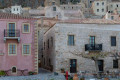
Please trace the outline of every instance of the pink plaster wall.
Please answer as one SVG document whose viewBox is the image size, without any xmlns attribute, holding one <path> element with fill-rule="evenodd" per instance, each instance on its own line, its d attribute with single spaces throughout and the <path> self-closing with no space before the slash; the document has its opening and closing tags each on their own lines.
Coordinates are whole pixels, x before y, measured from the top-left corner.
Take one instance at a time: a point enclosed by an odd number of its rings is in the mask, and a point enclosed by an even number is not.
<svg viewBox="0 0 120 80">
<path fill-rule="evenodd" d="M 30 71 L 34 71 L 34 55 L 35 57 L 34 48 L 34 30 L 33 32 L 34 28 L 34 23 L 33 23 L 34 21 L 33 20 L 23 19 L 0 19 L 0 50 L 2 50 L 4 54 L 5 55 L 0 55 L 0 70 L 7 70 L 12 68 L 12 66 L 16 66 L 18 70 L 19 69 L 28 69 Z M 20 40 L 19 44 L 17 40 L 6 40 L 6 42 L 4 42 L 4 29 L 7 29 L 7 26 L 8 22 L 16 22 L 16 29 L 19 29 L 20 31 Z M 17 43 L 17 55 L 12 56 L 8 55 L 8 43 Z M 27 44 L 31 44 L 31 55 L 22 55 L 22 44 L 25 44 L 23 43 Z M 27 23 L 25 22 L 30 23 L 30 32 L 31 33 L 27 34 L 22 33 L 22 23 Z M 14 75 L 12 74 L 8 73 L 11 75 Z M 16 75 L 18 74 L 13 74 Z"/>
</svg>

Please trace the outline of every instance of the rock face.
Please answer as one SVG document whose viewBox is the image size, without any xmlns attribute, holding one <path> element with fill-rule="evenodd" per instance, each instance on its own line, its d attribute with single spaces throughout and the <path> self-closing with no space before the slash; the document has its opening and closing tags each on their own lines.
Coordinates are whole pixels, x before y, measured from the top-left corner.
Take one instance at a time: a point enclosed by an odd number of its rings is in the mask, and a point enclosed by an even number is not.
<svg viewBox="0 0 120 80">
<path fill-rule="evenodd" d="M 60 71 L 60 69 L 63 68 L 68 71 L 71 72 L 70 68 L 71 66 L 71 60 L 74 59 L 76 60 L 76 72 L 80 73 L 86 71 L 90 72 L 94 72 L 96 70 L 94 61 L 89 59 L 84 58 L 78 55 L 81 53 L 90 53 L 90 51 L 85 52 L 85 44 L 89 44 L 90 36 L 95 36 L 95 44 L 102 44 L 102 51 L 105 52 L 113 52 L 115 51 L 120 52 L 120 39 L 119 41 L 120 34 L 119 30 L 120 30 L 119 24 L 111 24 L 107 22 L 105 25 L 104 22 L 102 24 L 93 22 L 88 24 L 83 21 L 84 23 L 64 23 L 58 23 L 53 27 L 45 33 L 44 38 L 44 42 L 46 43 L 44 51 L 44 56 L 45 66 L 53 65 L 53 71 L 61 72 Z M 105 71 L 113 69 L 114 71 L 113 64 L 113 60 L 116 58 L 112 57 L 105 57 L 107 58 L 102 58 L 99 60 L 103 60 L 103 70 Z M 69 46 L 68 43 L 68 35 L 74 35 L 74 44 L 73 46 Z M 111 46 L 111 36 L 116 36 L 116 46 Z M 49 38 L 53 37 L 53 46 L 51 46 L 51 39 Z M 49 39 L 50 41 L 48 44 Z M 48 46 L 49 44 L 49 48 Z"/>
</svg>

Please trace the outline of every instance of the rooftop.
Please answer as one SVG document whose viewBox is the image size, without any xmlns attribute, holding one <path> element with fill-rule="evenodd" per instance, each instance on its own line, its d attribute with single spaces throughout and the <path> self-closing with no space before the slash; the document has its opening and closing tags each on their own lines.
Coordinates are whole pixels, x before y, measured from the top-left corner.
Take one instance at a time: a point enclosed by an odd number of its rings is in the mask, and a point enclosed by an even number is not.
<svg viewBox="0 0 120 80">
<path fill-rule="evenodd" d="M 120 21 L 109 20 L 105 19 L 73 19 L 69 20 L 63 20 L 58 23 L 64 23 L 77 24 L 120 24 Z"/>
<path fill-rule="evenodd" d="M 0 19 L 34 19 L 36 18 L 22 16 L 17 14 L 5 13 L 0 13 Z"/>
</svg>

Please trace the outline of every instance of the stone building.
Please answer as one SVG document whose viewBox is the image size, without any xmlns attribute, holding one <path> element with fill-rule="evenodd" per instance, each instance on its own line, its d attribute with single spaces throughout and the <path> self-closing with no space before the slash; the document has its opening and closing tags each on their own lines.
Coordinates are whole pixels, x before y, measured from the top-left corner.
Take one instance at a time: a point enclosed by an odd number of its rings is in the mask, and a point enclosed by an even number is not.
<svg viewBox="0 0 120 80">
<path fill-rule="evenodd" d="M 83 57 L 79 56 L 80 53 L 88 54 L 92 53 L 107 52 L 116 53 L 120 53 L 120 26 L 119 28 L 120 23 L 115 21 L 102 19 L 78 19 L 76 20 L 69 20 L 61 21 L 57 23 L 47 31 L 46 32 L 44 35 L 44 40 L 43 46 L 44 44 L 43 51 L 43 60 L 44 68 L 49 69 L 49 68 L 53 68 L 53 71 L 60 72 L 61 68 L 62 70 L 63 68 L 71 73 L 78 73 L 84 71 L 82 72 L 88 71 L 92 73 L 96 70 L 94 61 Z M 115 71 L 119 69 L 120 69 L 120 64 L 118 60 L 111 56 L 110 56 L 103 58 L 99 58 L 98 62 L 99 71 L 103 72 L 110 71 Z M 92 46 L 93 45 L 95 46 Z"/>
<path fill-rule="evenodd" d="M 108 12 L 110 13 L 114 13 L 114 10 L 117 10 L 120 15 L 120 2 L 111 2 L 109 3 L 108 3 L 107 7 L 108 5 Z"/>
<path fill-rule="evenodd" d="M 45 0 L 45 6 L 50 6 L 55 5 L 60 6 L 60 0 Z"/>
<path fill-rule="evenodd" d="M 28 72 L 31 71 L 38 73 L 38 42 L 37 29 L 38 31 L 37 23 L 37 19 L 29 17 L 24 17 L 19 15 L 13 14 L 4 13 L 0 13 L 0 45 L 0 70 L 7 71 L 7 74 L 10 75 L 14 76 L 21 75 L 21 70 L 25 71 L 24 72 L 24 75 L 28 75 Z"/>
<path fill-rule="evenodd" d="M 39 59 L 39 67 L 43 67 L 44 66 L 43 63 L 43 59 L 42 61 L 43 57 L 43 39 L 44 33 L 48 30 L 60 20 L 53 18 L 48 18 L 42 17 L 40 20 L 39 18 L 37 22 L 38 24 L 38 51 L 39 55 L 38 53 Z"/>
<path fill-rule="evenodd" d="M 107 1 L 105 0 L 97 0 L 93 2 L 92 6 L 93 12 L 93 14 L 101 16 L 104 16 L 106 14 L 107 10 Z"/>
</svg>

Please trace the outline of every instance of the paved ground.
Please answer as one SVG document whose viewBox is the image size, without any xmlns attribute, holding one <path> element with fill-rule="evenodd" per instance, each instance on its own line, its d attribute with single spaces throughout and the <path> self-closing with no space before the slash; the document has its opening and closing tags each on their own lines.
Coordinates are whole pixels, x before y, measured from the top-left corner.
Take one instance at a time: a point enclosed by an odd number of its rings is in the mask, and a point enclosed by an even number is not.
<svg viewBox="0 0 120 80">
<path fill-rule="evenodd" d="M 0 77 L 0 80 L 65 80 L 65 78 L 62 74 L 58 74 L 58 76 L 55 76 L 53 72 L 52 74 L 51 72 L 44 69 L 39 69 L 39 74 L 38 75 L 26 76 L 12 76 L 4 77 Z M 120 79 L 114 79 L 116 78 L 112 79 L 108 79 L 111 80 L 120 80 Z M 99 80 L 97 79 L 91 78 L 91 80 Z M 86 80 L 90 80 L 90 78 L 88 79 L 84 79 Z M 105 80 L 103 79 L 98 79 L 101 80 Z"/>
<path fill-rule="evenodd" d="M 52 73 L 46 70 L 42 69 L 39 70 L 40 73 L 38 75 L 26 76 L 12 76 L 4 77 L 0 77 L 0 80 L 65 80 L 65 77 L 63 75 L 59 74 L 57 75 L 59 76 L 55 76 L 54 73 Z"/>
</svg>

